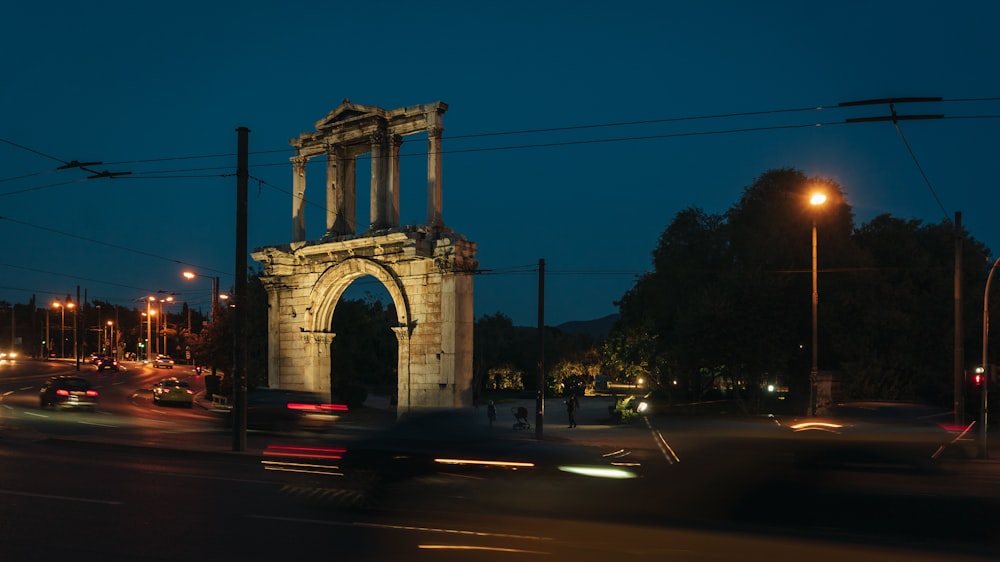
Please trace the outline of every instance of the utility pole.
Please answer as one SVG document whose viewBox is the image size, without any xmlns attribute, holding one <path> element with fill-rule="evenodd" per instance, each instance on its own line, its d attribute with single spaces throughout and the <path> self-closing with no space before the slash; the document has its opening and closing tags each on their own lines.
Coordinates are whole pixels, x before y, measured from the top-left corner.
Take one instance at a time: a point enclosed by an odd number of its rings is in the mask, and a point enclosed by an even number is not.
<svg viewBox="0 0 1000 562">
<path fill-rule="evenodd" d="M 955 254 L 954 289 L 954 352 L 953 367 L 954 421 L 957 426 L 964 426 L 965 403 L 964 394 L 965 384 L 964 343 L 962 304 L 963 266 L 963 243 L 962 220 L 961 212 L 955 212 L 955 227 L 954 250 Z"/>
<path fill-rule="evenodd" d="M 543 435 L 545 380 L 544 357 L 544 295 L 545 263 L 544 259 L 539 259 L 539 266 L 538 295 L 538 317 L 539 351 L 536 408 L 536 438 L 541 439 Z"/>
<path fill-rule="evenodd" d="M 246 357 L 246 333 L 245 329 L 247 280 L 247 237 L 248 193 L 248 141 L 249 129 L 245 127 L 238 127 L 238 150 L 236 212 L 235 292 L 233 296 L 234 304 L 234 360 L 233 385 L 234 389 L 233 422 L 233 450 L 238 452 L 246 450 L 246 412 L 247 386 L 245 369 Z"/>
</svg>

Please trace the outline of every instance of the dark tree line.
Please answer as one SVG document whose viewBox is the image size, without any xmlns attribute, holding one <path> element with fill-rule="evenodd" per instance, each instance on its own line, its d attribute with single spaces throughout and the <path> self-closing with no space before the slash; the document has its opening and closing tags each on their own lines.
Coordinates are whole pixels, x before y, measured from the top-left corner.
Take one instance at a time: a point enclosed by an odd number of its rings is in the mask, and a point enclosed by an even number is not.
<svg viewBox="0 0 1000 562">
<path fill-rule="evenodd" d="M 778 169 L 762 174 L 724 215 L 709 214 L 694 206 L 678 213 L 663 232 L 652 255 L 653 267 L 617 302 L 622 316 L 606 343 L 605 358 L 624 376 L 638 372 L 648 376 L 680 402 L 723 396 L 757 400 L 768 384 L 788 387 L 790 400 L 802 411 L 808 390 L 811 361 L 811 230 L 815 220 L 818 238 L 818 345 L 820 370 L 839 375 L 841 398 L 915 400 L 952 406 L 955 237 L 963 238 L 964 345 L 967 350 L 981 349 L 981 303 L 988 266 L 988 249 L 946 219 L 937 225 L 883 215 L 855 229 L 852 212 L 839 185 L 827 179 L 807 177 L 795 169 Z M 814 188 L 822 188 L 829 200 L 821 207 L 812 208 L 807 201 Z"/>
</svg>

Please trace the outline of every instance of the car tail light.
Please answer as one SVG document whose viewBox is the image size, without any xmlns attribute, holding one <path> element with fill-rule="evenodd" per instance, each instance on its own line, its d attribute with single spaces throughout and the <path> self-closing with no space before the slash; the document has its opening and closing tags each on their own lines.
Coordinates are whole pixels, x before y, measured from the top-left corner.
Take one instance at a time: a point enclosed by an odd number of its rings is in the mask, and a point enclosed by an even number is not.
<svg viewBox="0 0 1000 562">
<path fill-rule="evenodd" d="M 190 389 L 186 389 L 185 392 L 192 395 L 194 394 L 194 391 Z"/>
<path fill-rule="evenodd" d="M 287 406 L 288 409 L 304 411 L 320 411 L 320 406 L 316 404 L 296 403 L 288 403 Z"/>
<path fill-rule="evenodd" d="M 304 411 L 320 412 L 343 411 L 347 411 L 348 407 L 343 404 L 317 404 L 295 403 L 288 403 L 286 408 L 290 409 Z"/>
<path fill-rule="evenodd" d="M 98 396 L 98 392 L 95 390 L 87 390 L 86 392 L 86 396 L 91 397 L 96 397 Z"/>
<path fill-rule="evenodd" d="M 56 391 L 56 395 L 61 396 L 69 396 L 69 391 L 64 389 L 59 389 Z"/>
</svg>

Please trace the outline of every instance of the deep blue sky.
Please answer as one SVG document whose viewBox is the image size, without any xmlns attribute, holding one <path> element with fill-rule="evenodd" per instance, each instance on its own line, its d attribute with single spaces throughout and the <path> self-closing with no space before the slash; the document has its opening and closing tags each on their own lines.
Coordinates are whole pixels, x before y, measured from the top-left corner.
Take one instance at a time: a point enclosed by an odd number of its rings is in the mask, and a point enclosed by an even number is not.
<svg viewBox="0 0 1000 562">
<path fill-rule="evenodd" d="M 444 221 L 477 244 L 481 267 L 494 273 L 476 277 L 476 317 L 501 311 L 523 326 L 537 322 L 537 260 L 546 259 L 546 323 L 602 317 L 649 265 L 656 239 L 678 211 L 691 206 L 724 213 L 760 173 L 789 166 L 840 182 L 860 224 L 881 213 L 938 223 L 960 211 L 973 237 L 1000 251 L 997 163 L 1000 158 L 1000 1 L 859 1 L 855 2 L 631 1 L 380 2 L 376 11 L 362 3 L 308 2 L 55 2 L 5 5 L 0 28 L 0 213 L 0 300 L 25 303 L 35 293 L 41 304 L 81 288 L 91 298 L 126 304 L 153 291 L 175 292 L 194 306 L 207 306 L 209 283 L 185 282 L 179 272 L 189 263 L 232 286 L 235 257 L 236 127 L 250 128 L 251 170 L 250 201 L 249 248 L 287 243 L 291 237 L 290 139 L 307 130 L 343 100 L 386 108 L 445 101 Z M 410 136 L 404 146 L 401 222 L 421 225 L 426 217 L 425 142 Z M 897 105 L 898 114 L 944 114 L 947 119 L 900 122 L 916 162 L 891 122 L 842 124 L 847 118 L 890 114 L 887 106 L 836 108 L 838 101 L 940 95 L 946 102 Z M 310 165 L 308 239 L 323 235 L 322 163 Z M 132 171 L 132 176 L 87 180 L 85 171 L 54 169 L 70 160 L 103 162 L 97 170 Z M 359 163 L 359 223 L 367 223 L 367 163 Z"/>
</svg>

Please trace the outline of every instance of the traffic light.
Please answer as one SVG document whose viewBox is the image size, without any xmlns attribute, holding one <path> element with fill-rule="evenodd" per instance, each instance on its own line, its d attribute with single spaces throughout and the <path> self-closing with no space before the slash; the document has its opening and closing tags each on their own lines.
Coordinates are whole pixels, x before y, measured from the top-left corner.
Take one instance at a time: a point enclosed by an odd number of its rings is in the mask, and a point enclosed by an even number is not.
<svg viewBox="0 0 1000 562">
<path fill-rule="evenodd" d="M 975 372 L 972 377 L 972 381 L 974 389 L 981 389 L 983 385 L 985 379 L 985 375 L 981 372 Z"/>
</svg>

